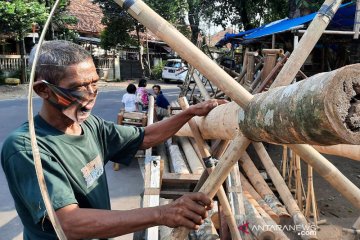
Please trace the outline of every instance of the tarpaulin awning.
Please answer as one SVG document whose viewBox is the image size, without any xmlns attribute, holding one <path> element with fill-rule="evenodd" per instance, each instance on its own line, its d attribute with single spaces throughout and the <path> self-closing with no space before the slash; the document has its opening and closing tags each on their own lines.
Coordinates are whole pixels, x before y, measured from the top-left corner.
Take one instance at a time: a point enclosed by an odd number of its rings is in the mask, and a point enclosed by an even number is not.
<svg viewBox="0 0 360 240">
<path fill-rule="evenodd" d="M 297 18 L 289 19 L 287 18 L 275 21 L 257 28 L 235 34 L 225 34 L 224 38 L 219 41 L 215 46 L 220 47 L 228 43 L 240 43 L 247 40 L 250 40 L 267 36 L 303 27 L 304 24 L 311 22 L 317 13 L 314 13 Z M 333 18 L 328 27 L 328 29 L 347 30 L 352 29 L 354 24 L 355 8 L 356 7 L 354 2 L 350 2 L 340 6 L 340 7 Z"/>
</svg>

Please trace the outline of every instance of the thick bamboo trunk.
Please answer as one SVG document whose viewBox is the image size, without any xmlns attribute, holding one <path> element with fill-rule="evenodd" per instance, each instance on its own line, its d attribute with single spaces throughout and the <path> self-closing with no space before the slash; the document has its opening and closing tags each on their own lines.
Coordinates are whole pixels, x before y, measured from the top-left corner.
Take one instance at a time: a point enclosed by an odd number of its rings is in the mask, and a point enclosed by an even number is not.
<svg viewBox="0 0 360 240">
<path fill-rule="evenodd" d="M 251 102 L 244 110 L 239 112 L 240 127 L 243 134 L 254 141 L 262 141 L 280 143 L 305 143 L 319 145 L 330 145 L 342 143 L 349 144 L 360 144 L 360 101 L 357 100 L 360 98 L 360 64 L 356 64 L 346 66 L 331 72 L 318 74 L 308 79 L 289 86 L 272 89 L 267 92 L 255 95 Z"/>
<path fill-rule="evenodd" d="M 232 103 L 223 104 L 215 108 L 205 117 L 194 117 L 197 125 L 201 133 L 201 137 L 204 139 L 216 139 L 229 140 L 234 139 L 239 132 L 238 119 L 238 114 L 239 106 L 234 102 L 230 102 Z M 176 134 L 178 136 L 184 136 L 193 137 L 189 124 L 185 124 Z"/>
<path fill-rule="evenodd" d="M 358 145 L 352 145 L 338 144 L 340 145 L 322 146 L 313 145 L 314 148 L 321 153 L 323 153 L 333 155 L 346 157 L 355 160 L 360 161 L 360 146 Z"/>
</svg>

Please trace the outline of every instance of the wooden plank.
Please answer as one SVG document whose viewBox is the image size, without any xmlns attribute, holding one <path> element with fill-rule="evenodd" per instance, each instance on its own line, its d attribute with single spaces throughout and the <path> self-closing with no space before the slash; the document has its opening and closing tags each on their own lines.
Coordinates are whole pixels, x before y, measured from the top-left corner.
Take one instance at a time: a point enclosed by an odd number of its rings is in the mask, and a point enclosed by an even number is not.
<svg viewBox="0 0 360 240">
<path fill-rule="evenodd" d="M 163 183 L 197 183 L 201 176 L 201 174 L 190 174 L 172 173 L 166 173 L 164 172 L 162 180 Z"/>
</svg>

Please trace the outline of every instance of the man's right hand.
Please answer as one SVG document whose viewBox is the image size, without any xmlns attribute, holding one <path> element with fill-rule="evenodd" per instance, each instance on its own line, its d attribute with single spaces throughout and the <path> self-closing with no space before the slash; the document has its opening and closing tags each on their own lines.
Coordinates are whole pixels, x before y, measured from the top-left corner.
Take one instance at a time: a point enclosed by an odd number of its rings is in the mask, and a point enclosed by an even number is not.
<svg viewBox="0 0 360 240">
<path fill-rule="evenodd" d="M 159 219 L 159 225 L 165 225 L 173 228 L 182 226 L 191 229 L 197 230 L 207 216 L 207 211 L 212 209 L 213 205 L 212 200 L 207 196 L 204 193 L 199 192 L 187 194 L 179 198 L 170 204 L 159 207 L 160 214 Z"/>
</svg>

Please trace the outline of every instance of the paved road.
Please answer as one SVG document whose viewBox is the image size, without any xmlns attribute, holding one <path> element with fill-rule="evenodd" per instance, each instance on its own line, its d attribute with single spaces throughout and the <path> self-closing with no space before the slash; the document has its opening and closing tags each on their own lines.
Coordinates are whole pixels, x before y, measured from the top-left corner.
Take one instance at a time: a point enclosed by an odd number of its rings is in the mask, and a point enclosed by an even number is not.
<svg viewBox="0 0 360 240">
<path fill-rule="evenodd" d="M 140 206 L 140 195 L 143 189 L 143 179 L 137 163 L 135 160 L 132 165 L 126 168 L 126 171 L 113 172 L 109 163 L 106 167 L 112 206 L 113 209 L 121 209 L 123 210 L 136 208 Z M 5 177 L 1 167 L 0 168 L 0 240 L 22 239 L 22 225 L 15 210 L 13 201 L 8 189 Z M 0 100 L 0 149 L 6 136 L 21 124 L 26 121 L 27 115 L 27 101 L 24 99 L 19 99 L 15 100 Z M 93 113 L 109 121 L 115 121 L 120 106 L 121 96 L 126 92 L 123 90 L 115 90 L 117 91 L 100 92 Z M 175 84 L 173 85 L 167 85 L 163 91 L 170 101 L 175 100 L 179 93 L 179 91 Z M 35 97 L 34 102 L 34 114 L 40 110 L 41 99 Z M 127 240 L 132 239 L 132 233 L 115 239 Z"/>
</svg>

